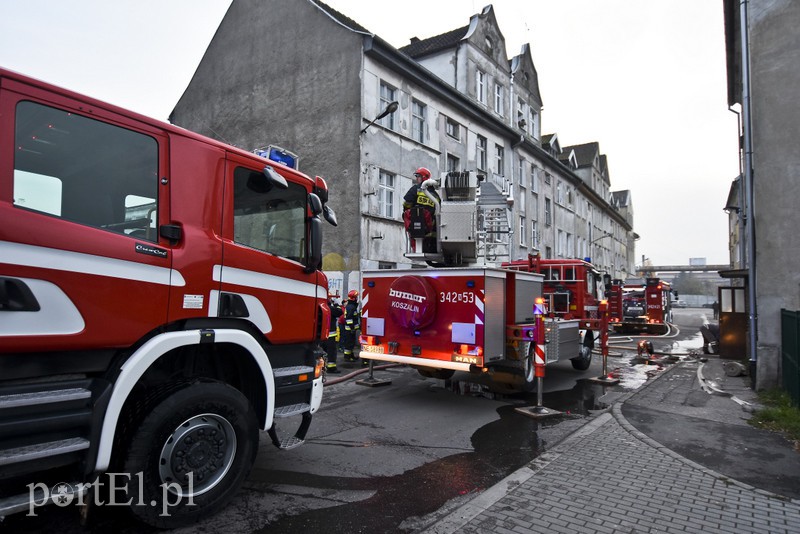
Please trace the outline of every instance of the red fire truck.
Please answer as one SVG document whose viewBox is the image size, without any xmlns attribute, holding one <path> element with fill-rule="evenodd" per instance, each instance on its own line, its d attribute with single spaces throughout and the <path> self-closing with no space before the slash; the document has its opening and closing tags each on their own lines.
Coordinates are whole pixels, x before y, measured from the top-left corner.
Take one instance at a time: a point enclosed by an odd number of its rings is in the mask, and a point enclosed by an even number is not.
<svg viewBox="0 0 800 534">
<path fill-rule="evenodd" d="M 529 256 L 527 260 L 517 260 L 502 264 L 507 268 L 538 273 L 544 275 L 543 292 L 548 311 L 551 316 L 560 320 L 579 320 L 581 340 L 580 345 L 581 349 L 580 358 L 573 359 L 573 364 L 577 369 L 584 370 L 588 368 L 591 362 L 591 355 L 602 328 L 599 306 L 604 297 L 604 289 L 609 282 L 609 275 L 604 276 L 589 261 L 581 259 L 543 259 L 537 254 Z"/>
<path fill-rule="evenodd" d="M 247 476 L 258 450 L 259 429 L 267 430 L 277 448 L 289 448 L 301 444 L 322 397 L 320 341 L 328 335 L 327 279 L 321 271 L 321 216 L 335 225 L 335 216 L 327 205 L 327 183 L 269 160 L 144 116 L 5 70 L 0 70 L 0 434 L 0 517 L 64 499 L 86 504 L 105 474 L 114 473 L 134 515 L 153 526 L 171 527 L 199 520 L 225 506 Z M 278 435 L 276 419 L 294 417 L 298 431 Z"/>
<path fill-rule="evenodd" d="M 478 202 L 478 178 L 473 172 L 445 173 L 440 180 L 439 226 L 437 252 L 407 253 L 408 257 L 421 259 L 435 264 L 461 263 L 460 267 L 396 270 L 372 270 L 363 272 L 361 358 L 409 364 L 425 376 L 448 379 L 456 371 L 488 374 L 496 382 L 517 390 L 528 391 L 535 387 L 535 301 L 542 296 L 543 276 L 538 273 L 481 265 L 479 260 L 487 249 L 495 253 L 499 248 L 497 214 L 506 211 L 505 201 L 496 205 Z M 589 361 L 580 351 L 579 320 L 548 320 L 544 322 L 546 343 L 540 352 L 548 363 L 570 358 L 575 369 L 587 369 Z M 478 221 L 492 221 L 488 231 Z"/>
<path fill-rule="evenodd" d="M 669 325 L 672 321 L 671 304 L 671 291 L 670 284 L 658 278 L 650 277 L 639 283 L 629 282 L 624 284 L 619 280 L 613 280 L 610 287 L 609 296 L 609 305 L 611 326 L 614 331 L 619 333 L 642 332 L 653 334 L 666 334 L 669 330 Z"/>
</svg>

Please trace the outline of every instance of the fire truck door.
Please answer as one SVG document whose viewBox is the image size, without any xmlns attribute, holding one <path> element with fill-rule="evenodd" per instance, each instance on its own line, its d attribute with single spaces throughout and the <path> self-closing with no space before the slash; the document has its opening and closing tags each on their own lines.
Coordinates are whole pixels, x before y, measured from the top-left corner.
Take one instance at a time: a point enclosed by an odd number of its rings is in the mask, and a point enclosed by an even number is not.
<svg viewBox="0 0 800 534">
<path fill-rule="evenodd" d="M 0 115 L 14 118 L 0 125 L 0 177 L 3 183 L 0 192 L 0 277 L 16 279 L 30 290 L 40 309 L 16 314 L 0 328 L 0 336 L 16 336 L 14 346 L 41 348 L 46 343 L 60 349 L 127 346 L 165 320 L 172 276 L 169 244 L 157 234 L 158 224 L 169 217 L 162 209 L 159 179 L 166 173 L 167 142 L 161 131 L 131 119 L 66 97 L 14 82 L 4 85 L 0 98 Z"/>
<path fill-rule="evenodd" d="M 298 321 L 297 317 L 314 317 L 317 298 L 327 296 L 327 288 L 318 288 L 316 269 L 309 273 L 305 270 L 308 253 L 308 191 L 301 185 L 289 180 L 287 189 L 274 185 L 264 176 L 263 167 L 255 169 L 253 163 L 230 156 L 226 166 L 226 203 L 223 218 L 223 264 L 219 273 L 221 298 L 219 313 L 236 315 L 237 310 L 223 310 L 229 301 L 246 310 L 247 316 L 273 343 L 288 343 L 312 340 L 316 332 L 313 321 Z"/>
</svg>

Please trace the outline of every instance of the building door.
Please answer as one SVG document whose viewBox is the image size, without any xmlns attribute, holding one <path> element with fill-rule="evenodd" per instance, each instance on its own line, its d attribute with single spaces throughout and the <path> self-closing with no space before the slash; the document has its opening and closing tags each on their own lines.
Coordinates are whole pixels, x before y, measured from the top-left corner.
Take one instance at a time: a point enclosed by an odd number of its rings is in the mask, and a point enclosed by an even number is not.
<svg viewBox="0 0 800 534">
<path fill-rule="evenodd" d="M 748 321 L 746 295 L 746 287 L 718 287 L 720 342 L 720 348 L 719 353 L 721 358 L 743 360 L 747 360 L 747 337 Z"/>
</svg>

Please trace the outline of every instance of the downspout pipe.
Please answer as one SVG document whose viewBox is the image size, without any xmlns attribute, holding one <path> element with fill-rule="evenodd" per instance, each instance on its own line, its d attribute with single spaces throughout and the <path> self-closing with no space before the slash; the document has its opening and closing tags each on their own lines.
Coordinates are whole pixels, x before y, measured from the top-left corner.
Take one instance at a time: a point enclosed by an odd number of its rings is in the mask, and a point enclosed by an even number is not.
<svg viewBox="0 0 800 534">
<path fill-rule="evenodd" d="M 751 387 L 755 390 L 757 365 L 757 339 L 758 335 L 756 289 L 757 277 L 755 250 L 756 246 L 755 221 L 754 215 L 753 166 L 752 124 L 751 103 L 749 37 L 748 24 L 748 0 L 740 0 L 740 14 L 742 82 L 742 111 L 744 146 L 744 179 L 746 204 L 747 230 L 747 256 L 750 348 L 749 346 Z"/>
</svg>

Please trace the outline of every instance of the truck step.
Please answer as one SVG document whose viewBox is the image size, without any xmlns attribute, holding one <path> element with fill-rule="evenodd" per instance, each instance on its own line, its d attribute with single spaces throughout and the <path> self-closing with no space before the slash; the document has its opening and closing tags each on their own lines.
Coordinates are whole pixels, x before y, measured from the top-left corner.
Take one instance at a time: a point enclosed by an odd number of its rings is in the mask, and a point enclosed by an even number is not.
<svg viewBox="0 0 800 534">
<path fill-rule="evenodd" d="M 299 403 L 291 405 L 283 406 L 275 409 L 274 413 L 274 417 L 279 418 L 291 417 L 297 415 L 307 412 L 311 410 L 310 404 L 306 403 Z"/>
<path fill-rule="evenodd" d="M 34 486 L 32 491 L 17 495 L 0 498 L 0 518 L 11 514 L 28 511 L 34 506 L 38 506 L 52 503 L 53 493 L 50 493 L 49 498 L 45 503 L 45 498 L 49 496 L 41 487 Z M 59 498 L 70 499 L 74 501 L 79 501 L 78 496 L 87 492 L 88 488 L 86 485 L 82 485 L 76 482 L 71 484 L 59 484 L 58 493 Z M 49 488 L 48 491 L 52 492 L 54 488 Z"/>
<path fill-rule="evenodd" d="M 314 373 L 314 368 L 309 366 L 294 366 L 290 367 L 279 367 L 274 369 L 273 372 L 275 377 L 295 376 L 301 374 Z"/>
<path fill-rule="evenodd" d="M 0 450 L 0 466 L 38 460 L 44 458 L 66 454 L 77 451 L 84 450 L 89 448 L 89 440 L 82 438 L 69 438 L 69 439 L 40 443 L 4 450 Z"/>
<path fill-rule="evenodd" d="M 303 444 L 305 440 L 300 439 L 295 436 L 288 436 L 281 440 L 278 448 L 282 450 L 288 450 L 299 446 Z"/>
<path fill-rule="evenodd" d="M 83 388 L 68 388 L 28 393 L 24 393 L 5 395 L 0 396 L 0 409 L 46 404 L 59 403 L 71 401 L 89 399 L 92 393 L 87 389 Z"/>
</svg>

